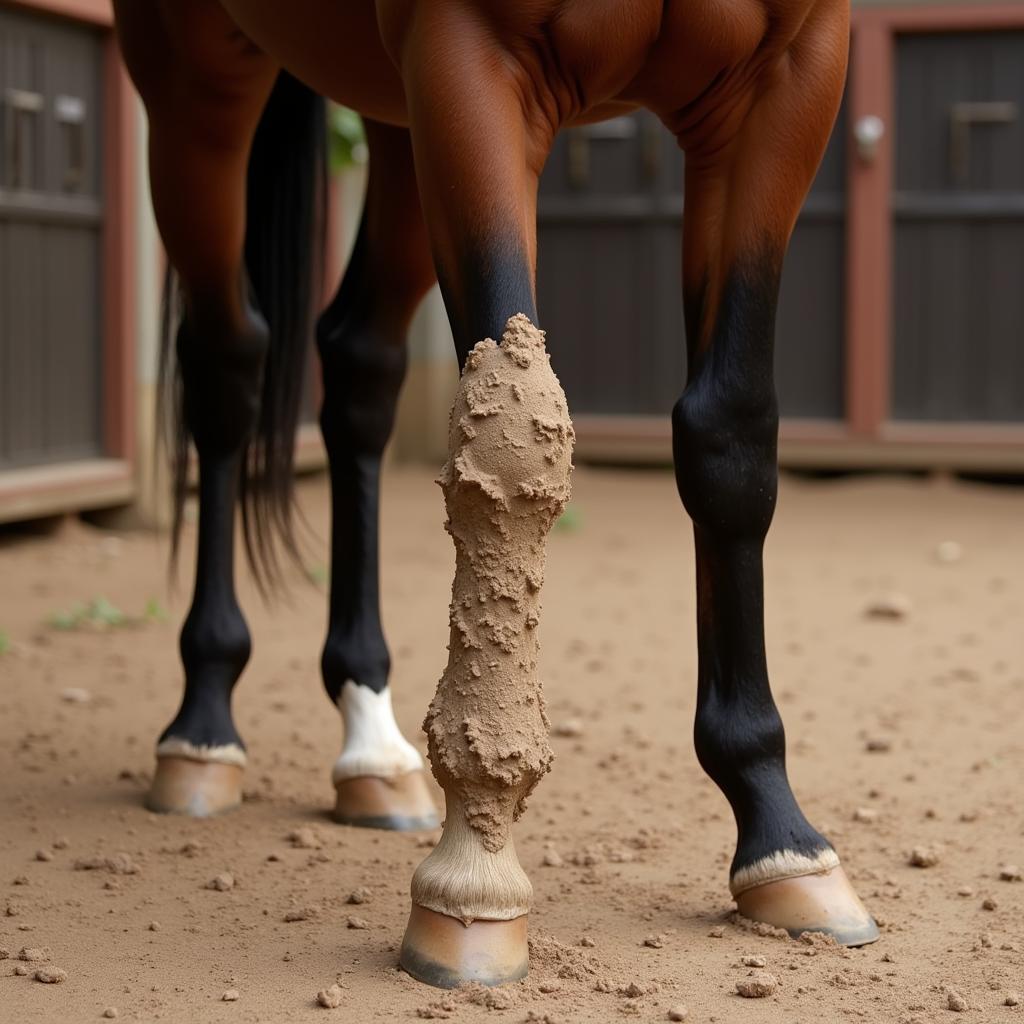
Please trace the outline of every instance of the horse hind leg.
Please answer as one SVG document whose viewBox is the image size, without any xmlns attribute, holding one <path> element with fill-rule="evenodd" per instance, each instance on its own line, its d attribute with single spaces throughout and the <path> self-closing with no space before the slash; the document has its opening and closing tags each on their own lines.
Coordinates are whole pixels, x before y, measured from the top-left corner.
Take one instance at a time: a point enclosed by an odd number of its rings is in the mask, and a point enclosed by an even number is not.
<svg viewBox="0 0 1024 1024">
<path fill-rule="evenodd" d="M 489 40 L 471 38 L 478 27 L 456 15 L 450 19 L 421 4 L 425 25 L 415 24 L 401 52 L 420 193 L 463 375 L 451 415 L 448 458 L 441 479 L 456 558 L 451 605 L 448 661 L 425 720 L 432 771 L 446 794 L 443 838 L 415 872 L 411 886 L 412 908 L 399 962 L 416 979 L 444 988 L 470 982 L 494 985 L 524 977 L 528 969 L 527 924 L 533 889 L 516 856 L 510 828 L 552 760 L 538 666 L 537 633 L 546 536 L 568 498 L 573 435 L 564 394 L 550 366 L 542 333 L 536 327 L 534 288 L 536 181 L 550 140 L 540 118 L 526 118 L 519 84 L 487 59 Z"/>
<path fill-rule="evenodd" d="M 689 351 L 688 385 L 673 410 L 673 448 L 678 491 L 694 525 L 697 568 L 698 701 L 694 732 L 698 760 L 727 797 L 737 821 L 738 837 L 729 887 L 743 915 L 790 931 L 825 931 L 846 945 L 862 945 L 878 938 L 878 928 L 856 895 L 831 844 L 811 826 L 797 803 L 786 774 L 784 729 L 769 686 L 764 640 L 763 545 L 774 511 L 777 492 L 777 407 L 772 375 L 774 313 L 783 258 L 791 229 L 826 143 L 841 93 L 847 36 L 846 19 L 837 8 L 812 17 L 784 60 L 790 73 L 773 78 L 726 146 L 720 138 L 681 135 L 688 154 L 684 235 L 684 293 Z"/>
<path fill-rule="evenodd" d="M 332 495 L 332 525 L 329 624 L 321 662 L 325 690 L 344 718 L 344 746 L 331 774 L 336 793 L 335 819 L 346 824 L 393 829 L 432 828 L 439 820 L 425 780 L 421 755 L 402 735 L 393 715 L 389 683 L 390 659 L 380 616 L 378 535 L 381 459 L 393 427 L 397 401 L 406 368 L 406 334 L 414 310 L 436 279 L 420 210 L 408 131 L 366 121 L 370 166 L 365 208 L 353 254 L 337 294 L 316 326 L 324 387 L 321 427 L 329 457 Z"/>
<path fill-rule="evenodd" d="M 156 774 L 146 802 L 151 809 L 206 817 L 239 804 L 246 752 L 231 715 L 231 693 L 250 655 L 250 635 L 234 590 L 234 517 L 246 448 L 256 425 L 269 340 L 266 323 L 250 304 L 243 261 L 246 171 L 251 142 L 277 71 L 269 61 L 241 41 L 219 6 L 186 0 L 179 8 L 121 0 L 116 6 L 118 29 L 126 62 L 146 106 L 150 125 L 150 173 L 154 208 L 165 247 L 182 289 L 184 311 L 176 341 L 183 399 L 183 446 L 190 437 L 198 454 L 199 516 L 194 596 L 179 639 L 186 683 L 180 708 L 158 741 Z"/>
</svg>

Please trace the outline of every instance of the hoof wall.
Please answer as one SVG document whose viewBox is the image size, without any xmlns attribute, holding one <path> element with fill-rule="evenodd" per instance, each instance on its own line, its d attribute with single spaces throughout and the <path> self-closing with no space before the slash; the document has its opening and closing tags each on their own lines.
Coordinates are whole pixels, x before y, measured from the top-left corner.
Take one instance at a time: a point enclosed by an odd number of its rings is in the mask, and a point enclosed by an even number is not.
<svg viewBox="0 0 1024 1024">
<path fill-rule="evenodd" d="M 334 818 L 338 823 L 361 827 L 400 831 L 428 830 L 437 827 L 440 821 L 423 772 L 417 770 L 392 778 L 365 776 L 341 780 L 335 783 L 336 795 Z"/>
<path fill-rule="evenodd" d="M 477 920 L 467 926 L 457 919 L 418 906 L 414 903 L 398 959 L 401 968 L 418 981 L 439 988 L 455 988 L 463 984 L 474 983 L 492 987 L 520 980 L 528 974 L 527 914 L 507 921 Z"/>
<path fill-rule="evenodd" d="M 771 882 L 751 888 L 736 897 L 739 913 L 748 919 L 785 929 L 794 938 L 805 932 L 820 932 L 829 935 L 842 946 L 864 946 L 880 938 L 878 926 L 862 903 L 841 865 L 824 872 Z"/>
<path fill-rule="evenodd" d="M 160 756 L 157 761 L 157 769 L 150 789 L 145 799 L 145 806 L 153 812 L 182 814 L 194 817 L 209 817 L 237 808 L 242 802 L 242 782 L 244 770 L 241 766 L 211 761 L 203 761 L 175 756 Z"/>
</svg>

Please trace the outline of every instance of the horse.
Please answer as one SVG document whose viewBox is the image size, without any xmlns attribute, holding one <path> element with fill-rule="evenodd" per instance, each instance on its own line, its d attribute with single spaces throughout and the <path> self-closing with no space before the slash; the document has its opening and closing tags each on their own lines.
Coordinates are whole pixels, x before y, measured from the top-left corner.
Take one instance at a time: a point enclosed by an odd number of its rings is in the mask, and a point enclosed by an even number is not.
<svg viewBox="0 0 1024 1024">
<path fill-rule="evenodd" d="M 331 581 L 322 681 L 344 720 L 345 744 L 333 771 L 339 821 L 396 830 L 436 824 L 421 759 L 394 724 L 388 687 L 389 657 L 379 614 L 377 522 L 381 463 L 405 369 L 405 337 L 414 309 L 436 280 L 441 286 L 461 371 L 442 482 L 456 557 L 448 662 L 425 721 L 431 765 L 447 801 L 442 838 L 412 876 L 412 909 L 398 961 L 414 977 L 433 986 L 500 984 L 525 976 L 531 885 L 515 854 L 509 829 L 552 760 L 536 659 L 545 538 L 569 496 L 573 435 L 565 395 L 553 371 L 535 302 L 537 179 L 559 130 L 643 109 L 653 112 L 685 153 L 682 296 L 689 368 L 671 415 L 676 489 L 692 523 L 696 555 L 698 696 L 693 736 L 699 763 L 728 799 L 738 828 L 728 887 L 742 915 L 791 932 L 824 931 L 846 946 L 870 943 L 880 935 L 830 843 L 803 815 L 786 776 L 784 728 L 770 690 L 764 640 L 763 546 L 776 505 L 778 412 L 772 370 L 776 298 L 789 237 L 830 135 L 844 85 L 849 36 L 849 0 L 535 0 L 510 5 L 501 0 L 114 0 L 117 29 L 126 64 L 148 113 L 151 198 L 177 288 L 163 350 L 174 397 L 178 521 L 191 443 L 198 459 L 199 516 L 195 592 L 180 638 L 186 685 L 180 709 L 159 740 L 151 808 L 197 815 L 219 813 L 239 803 L 246 749 L 231 719 L 231 694 L 250 654 L 250 636 L 234 591 L 233 529 L 239 503 L 250 561 L 272 583 L 278 541 L 294 547 L 289 511 L 291 460 L 307 337 L 315 335 L 324 377 L 321 419 L 332 488 Z M 354 251 L 337 293 L 313 323 L 325 96 L 362 114 L 370 155 L 366 198 Z"/>
</svg>

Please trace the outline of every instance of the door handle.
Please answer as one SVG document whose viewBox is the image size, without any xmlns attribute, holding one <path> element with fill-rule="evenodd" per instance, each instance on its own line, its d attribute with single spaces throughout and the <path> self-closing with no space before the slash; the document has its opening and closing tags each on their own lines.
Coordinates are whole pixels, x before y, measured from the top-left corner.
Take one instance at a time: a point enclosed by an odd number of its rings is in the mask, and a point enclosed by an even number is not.
<svg viewBox="0 0 1024 1024">
<path fill-rule="evenodd" d="M 949 153 L 950 169 L 954 182 L 962 185 L 968 183 L 970 167 L 970 130 L 972 126 L 982 124 L 996 125 L 1012 123 L 1018 118 L 1018 104 L 1012 101 L 963 101 L 952 104 L 950 111 L 950 149 Z"/>
</svg>

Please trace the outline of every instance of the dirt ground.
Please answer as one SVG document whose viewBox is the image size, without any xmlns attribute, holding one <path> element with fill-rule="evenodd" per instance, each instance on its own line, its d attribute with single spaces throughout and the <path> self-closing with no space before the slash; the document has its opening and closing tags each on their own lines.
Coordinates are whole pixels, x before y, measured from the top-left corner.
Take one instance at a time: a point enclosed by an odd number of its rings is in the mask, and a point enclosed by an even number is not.
<svg viewBox="0 0 1024 1024">
<path fill-rule="evenodd" d="M 331 764 L 340 747 L 340 721 L 319 687 L 327 501 L 322 477 L 303 482 L 300 497 L 312 530 L 308 582 L 297 571 L 290 594 L 268 609 L 246 582 L 242 596 L 255 639 L 255 655 L 236 695 L 236 716 L 250 749 L 249 799 L 240 811 L 210 822 L 155 816 L 141 807 L 156 737 L 179 701 L 176 631 L 188 600 L 188 571 L 175 594 L 165 584 L 166 543 L 147 535 L 112 534 L 72 520 L 46 535 L 6 530 L 0 537 L 0 744 L 0 1014 L 3 1021 L 89 1021 L 114 1008 L 122 1019 L 218 1022 L 443 1019 L 465 1022 L 664 1020 L 679 1005 L 693 1022 L 944 1021 L 962 1004 L 965 1021 L 1021 1020 L 1024 1009 L 1003 1004 L 1024 988 L 1024 882 L 999 878 L 1004 865 L 1024 866 L 1024 490 L 899 477 L 785 482 L 767 552 L 768 649 L 774 688 L 788 728 L 790 774 L 807 815 L 831 838 L 884 933 L 876 945 L 852 951 L 757 934 L 733 919 L 726 881 L 735 832 L 727 804 L 697 766 L 690 737 L 695 685 L 693 563 L 687 524 L 668 473 L 580 470 L 570 518 L 552 534 L 542 625 L 542 664 L 558 760 L 515 832 L 520 856 L 535 885 L 531 977 L 508 989 L 444 994 L 414 982 L 395 967 L 408 907 L 408 881 L 429 839 L 336 826 L 329 820 Z M 442 529 L 441 495 L 426 471 L 397 468 L 387 476 L 383 524 L 385 621 L 394 657 L 393 687 L 399 723 L 423 747 L 419 724 L 444 662 L 453 549 Z M 743 999 L 735 991 L 759 955 L 780 985 L 768 999 Z M 320 1009 L 315 994 L 336 981 L 343 990 L 339 1009 Z M 865 609 L 900 594 L 899 617 L 870 617 Z M 66 971 L 64 983 L 41 984 L 32 977 L 41 964 Z M 136 622 L 101 604 L 84 615 L 72 607 L 102 597 Z M 909 864 L 915 846 L 939 858 L 929 867 Z M 222 872 L 235 879 L 225 892 L 207 886 Z M 19 960 L 21 948 L 40 950 L 38 962 Z M 367 900 L 348 904 L 360 886 Z"/>
</svg>

